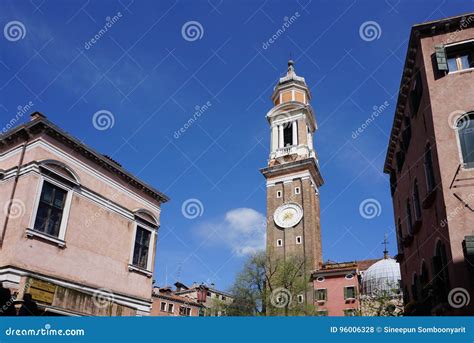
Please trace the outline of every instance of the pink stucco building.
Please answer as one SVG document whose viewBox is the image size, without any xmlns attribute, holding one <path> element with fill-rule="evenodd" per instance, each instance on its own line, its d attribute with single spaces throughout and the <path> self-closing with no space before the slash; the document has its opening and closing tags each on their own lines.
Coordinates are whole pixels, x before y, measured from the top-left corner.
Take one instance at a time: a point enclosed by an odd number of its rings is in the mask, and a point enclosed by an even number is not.
<svg viewBox="0 0 474 343">
<path fill-rule="evenodd" d="M 474 12 L 463 15 L 415 25 L 411 31 L 384 169 L 390 176 L 398 249 L 397 259 L 400 264 L 407 314 L 418 315 L 474 315 L 474 184 Z"/>
<path fill-rule="evenodd" d="M 25 293 L 30 293 L 45 314 L 81 315 L 146 315 L 150 313 L 152 301 L 152 280 L 157 234 L 160 223 L 161 206 L 168 198 L 126 171 L 115 161 L 94 151 L 53 124 L 40 113 L 34 113 L 29 122 L 11 130 L 0 137 L 0 282 L 17 294 L 17 299 L 22 299 Z"/>
<path fill-rule="evenodd" d="M 366 260 L 351 262 L 343 262 L 339 263 L 333 262 L 327 262 L 321 265 L 319 269 L 314 272 L 311 277 L 314 290 L 314 304 L 316 307 L 318 315 L 323 316 L 354 316 L 359 314 L 360 307 L 361 279 L 363 273 L 378 260 Z"/>
<path fill-rule="evenodd" d="M 153 304 L 151 312 L 152 316 L 194 317 L 204 315 L 204 305 L 191 297 L 187 295 L 179 295 L 169 287 L 160 288 L 156 287 L 153 290 Z"/>
</svg>

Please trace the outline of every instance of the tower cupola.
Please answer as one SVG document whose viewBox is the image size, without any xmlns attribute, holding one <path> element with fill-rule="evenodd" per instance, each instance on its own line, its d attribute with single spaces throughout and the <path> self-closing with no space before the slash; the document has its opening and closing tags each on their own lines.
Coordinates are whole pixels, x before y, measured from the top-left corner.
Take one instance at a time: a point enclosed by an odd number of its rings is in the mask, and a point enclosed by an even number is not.
<svg viewBox="0 0 474 343">
<path fill-rule="evenodd" d="M 272 97 L 273 102 L 275 106 L 286 103 L 294 101 L 305 104 L 309 104 L 311 99 L 311 95 L 308 87 L 305 81 L 304 77 L 298 76 L 295 71 L 294 64 L 294 60 L 289 60 L 287 74 L 283 77 L 280 78 L 277 84 L 274 89 Z"/>
<path fill-rule="evenodd" d="M 269 165 L 279 164 L 309 158 L 313 158 L 317 163 L 317 159 L 313 144 L 313 135 L 317 128 L 316 122 L 312 107 L 310 106 L 311 94 L 304 78 L 296 74 L 293 61 L 289 59 L 287 72 L 285 76 L 281 77 L 275 87 L 272 96 L 274 107 L 266 114 L 271 128 L 271 148 L 269 161 Z"/>
</svg>

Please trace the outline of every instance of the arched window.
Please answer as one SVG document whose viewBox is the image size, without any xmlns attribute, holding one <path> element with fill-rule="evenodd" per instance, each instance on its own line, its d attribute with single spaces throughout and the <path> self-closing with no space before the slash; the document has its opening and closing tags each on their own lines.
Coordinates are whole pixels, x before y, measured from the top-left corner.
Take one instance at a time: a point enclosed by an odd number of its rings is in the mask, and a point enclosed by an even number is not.
<svg viewBox="0 0 474 343">
<path fill-rule="evenodd" d="M 413 235 L 413 224 L 411 208 L 410 200 L 408 199 L 407 198 L 406 207 L 406 217 L 407 227 L 407 231 L 409 235 Z"/>
<path fill-rule="evenodd" d="M 474 111 L 465 115 L 458 120 L 456 124 L 459 140 L 461 148 L 462 157 L 462 161 L 465 167 L 470 168 L 474 168 Z"/>
<path fill-rule="evenodd" d="M 428 192 L 431 192 L 435 187 L 435 180 L 434 176 L 433 163 L 431 147 L 429 143 L 425 146 L 424 161 L 425 173 L 426 177 L 427 187 Z"/>
<path fill-rule="evenodd" d="M 445 246 L 441 241 L 438 241 L 436 245 L 435 255 L 433 258 L 433 272 L 434 278 L 433 282 L 435 295 L 440 299 L 446 299 L 449 289 L 449 278 L 447 268 L 448 261 Z"/>
<path fill-rule="evenodd" d="M 42 173 L 51 177 L 55 179 L 60 179 L 61 181 L 78 185 L 80 184 L 80 179 L 76 172 L 70 167 L 64 163 L 56 160 L 44 160 L 39 163 L 39 167 Z"/>
<path fill-rule="evenodd" d="M 413 200 L 415 219 L 416 221 L 420 221 L 421 219 L 421 208 L 419 196 L 419 192 L 417 180 L 415 179 L 414 183 L 413 192 Z"/>
<path fill-rule="evenodd" d="M 403 300 L 405 304 L 408 304 L 409 302 L 410 297 L 409 296 L 409 291 L 407 286 L 404 287 L 403 296 Z"/>
<path fill-rule="evenodd" d="M 424 297 L 428 296 L 428 285 L 430 280 L 429 279 L 428 271 L 426 265 L 426 264 L 423 260 L 422 264 L 420 278 L 421 294 L 422 298 L 426 298 Z"/>
<path fill-rule="evenodd" d="M 134 211 L 135 223 L 135 229 L 132 247 L 133 247 L 132 254 L 130 258 L 129 270 L 137 271 L 151 277 L 152 273 L 151 271 L 152 267 L 153 252 L 155 248 L 155 234 L 159 227 L 159 223 L 156 216 L 151 212 L 145 209 L 139 209 Z"/>
<path fill-rule="evenodd" d="M 293 143 L 293 132 L 291 123 L 286 123 L 284 126 L 283 134 L 284 142 L 284 147 L 291 146 Z"/>
<path fill-rule="evenodd" d="M 402 226 L 400 218 L 398 219 L 397 228 L 397 235 L 398 251 L 399 253 L 403 253 L 403 235 Z"/>
<path fill-rule="evenodd" d="M 418 277 L 416 273 L 414 273 L 412 287 L 412 296 L 413 300 L 417 301 L 418 299 L 419 291 L 418 284 L 419 286 L 419 281 Z"/>
</svg>

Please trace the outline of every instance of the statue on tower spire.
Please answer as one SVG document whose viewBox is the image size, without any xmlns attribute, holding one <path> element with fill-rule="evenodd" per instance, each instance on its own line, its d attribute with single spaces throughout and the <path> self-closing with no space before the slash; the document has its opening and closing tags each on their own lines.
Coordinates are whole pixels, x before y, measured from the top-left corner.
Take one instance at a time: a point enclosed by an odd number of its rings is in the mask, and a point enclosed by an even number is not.
<svg viewBox="0 0 474 343">
<path fill-rule="evenodd" d="M 287 75 L 290 76 L 295 76 L 296 74 L 294 68 L 294 61 L 290 58 L 288 62 L 288 70 Z"/>
</svg>

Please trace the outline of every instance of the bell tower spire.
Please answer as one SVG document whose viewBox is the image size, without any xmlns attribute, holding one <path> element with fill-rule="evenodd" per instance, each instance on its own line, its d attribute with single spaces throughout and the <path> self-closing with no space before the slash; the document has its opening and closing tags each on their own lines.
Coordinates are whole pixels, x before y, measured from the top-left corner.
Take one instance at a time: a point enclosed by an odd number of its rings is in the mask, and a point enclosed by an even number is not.
<svg viewBox="0 0 474 343">
<path fill-rule="evenodd" d="M 311 92 L 303 77 L 296 75 L 294 61 L 289 59 L 287 73 L 278 80 L 271 98 L 274 106 L 266 115 L 270 128 L 270 153 L 267 167 L 260 170 L 266 179 L 267 191 L 267 254 L 272 261 L 294 257 L 304 260 L 304 271 L 306 275 L 318 268 L 322 260 L 320 221 L 319 189 L 323 184 L 316 153 L 313 144 L 313 135 L 317 129 L 315 115 L 310 104 L 311 98 Z M 312 304 L 313 292 L 308 290 L 304 300 Z"/>
<path fill-rule="evenodd" d="M 311 157 L 317 161 L 313 145 L 313 135 L 317 128 L 314 113 L 310 105 L 311 95 L 309 88 L 306 83 L 304 78 L 297 75 L 294 66 L 294 61 L 290 59 L 288 62 L 288 67 L 286 75 L 280 79 L 274 89 L 272 99 L 274 106 L 267 114 L 267 118 L 271 128 L 271 145 L 269 161 L 269 165 L 273 165 L 294 159 L 299 159 Z"/>
</svg>

